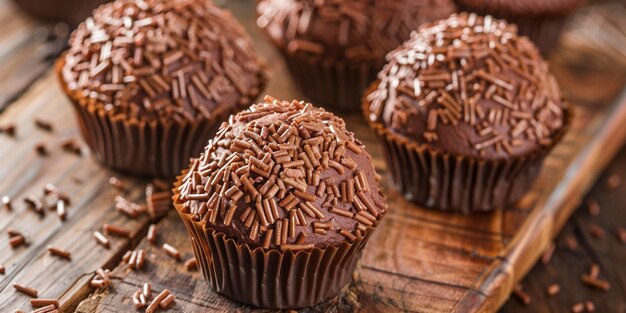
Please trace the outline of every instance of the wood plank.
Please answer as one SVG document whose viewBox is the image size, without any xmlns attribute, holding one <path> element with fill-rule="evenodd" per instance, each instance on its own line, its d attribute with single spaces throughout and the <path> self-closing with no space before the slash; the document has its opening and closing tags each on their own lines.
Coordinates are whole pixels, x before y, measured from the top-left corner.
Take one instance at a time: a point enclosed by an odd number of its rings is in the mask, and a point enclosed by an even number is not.
<svg viewBox="0 0 626 313">
<path fill-rule="evenodd" d="M 0 210 L 0 232 L 2 236 L 0 243 L 0 263 L 6 267 L 6 275 L 0 275 L 0 312 L 19 309 L 30 311 L 29 298 L 13 290 L 12 283 L 17 282 L 36 288 L 42 298 L 61 298 L 61 309 L 69 311 L 77 304 L 76 294 L 84 293 L 81 299 L 88 294 L 90 274 L 98 268 L 113 266 L 133 241 L 127 239 L 111 238 L 111 248 L 107 250 L 95 243 L 92 233 L 106 223 L 124 226 L 132 231 L 131 239 L 144 232 L 148 221 L 146 217 L 132 220 L 115 211 L 113 200 L 118 191 L 108 185 L 108 179 L 113 173 L 96 163 L 88 153 L 83 157 L 62 151 L 59 145 L 63 138 L 78 136 L 72 109 L 63 97 L 51 74 L 49 74 L 0 116 L 0 125 L 13 121 L 18 125 L 16 138 L 0 135 L 0 158 L 2 162 L 0 169 L 0 194 L 10 196 L 13 200 L 13 211 Z M 41 196 L 46 183 L 55 184 L 60 190 L 69 194 L 72 202 L 68 207 L 68 219 L 62 223 L 53 211 L 40 218 L 22 201 L 28 195 Z M 27 239 L 29 245 L 11 249 L 5 235 L 9 228 L 21 231 Z M 126 194 L 129 199 L 143 199 L 144 183 L 129 179 L 126 183 Z M 51 245 L 70 251 L 73 259 L 68 261 L 51 256 L 45 248 Z M 44 118 L 53 124 L 54 131 L 50 133 L 37 128 L 32 121 L 34 117 Z M 48 156 L 39 156 L 32 148 L 39 142 L 45 142 L 50 152 Z"/>
<path fill-rule="evenodd" d="M 618 227 L 626 228 L 626 211 L 622 208 L 626 200 L 626 184 L 623 183 L 615 189 L 606 188 L 605 181 L 612 175 L 616 174 L 623 178 L 626 178 L 626 147 L 623 147 L 618 156 L 600 178 L 559 235 L 555 241 L 557 247 L 549 264 L 537 263 L 523 282 L 524 289 L 533 300 L 527 307 L 512 297 L 502 308 L 502 313 L 525 312 L 562 312 L 577 303 L 587 301 L 593 302 L 597 312 L 626 312 L 626 269 L 623 265 L 626 258 L 626 245 L 618 239 L 616 231 Z M 592 263 L 600 264 L 600 277 L 610 282 L 612 288 L 607 292 L 592 289 L 580 282 L 580 275 L 588 273 Z M 591 224 L 597 225 L 606 231 L 606 235 L 602 238 L 591 236 L 589 230 Z M 590 214 L 587 203 L 588 199 L 596 201 L 601 209 L 597 216 Z M 559 293 L 551 298 L 546 292 L 549 285 L 559 283 L 561 289 Z M 578 244 L 576 249 L 570 249 L 566 242 L 566 238 L 574 238 Z"/>
<path fill-rule="evenodd" d="M 28 17 L 9 0 L 1 0 L 0 5 L 0 21 L 4 21 L 0 25 L 0 74 L 0 111 L 24 91 L 49 68 L 54 58 L 66 44 L 68 32 L 66 25 L 47 25 L 41 24 Z"/>
</svg>

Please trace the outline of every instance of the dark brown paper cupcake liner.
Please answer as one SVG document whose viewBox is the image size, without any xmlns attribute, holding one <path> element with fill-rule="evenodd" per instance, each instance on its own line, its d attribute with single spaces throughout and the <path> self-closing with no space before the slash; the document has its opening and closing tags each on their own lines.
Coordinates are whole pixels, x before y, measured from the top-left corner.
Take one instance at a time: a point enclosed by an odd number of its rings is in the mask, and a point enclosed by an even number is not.
<svg viewBox="0 0 626 313">
<path fill-rule="evenodd" d="M 488 160 L 452 155 L 431 149 L 427 146 L 415 142 L 386 128 L 380 123 L 368 121 L 382 144 L 384 157 L 393 183 L 398 190 L 408 199 L 426 207 L 447 211 L 469 213 L 504 208 L 514 203 L 528 191 L 539 174 L 544 158 L 560 140 L 567 130 L 571 116 L 571 108 L 567 108 L 564 125 L 554 136 L 551 144 L 543 147 L 541 151 L 524 156 L 498 160 Z M 366 117 L 369 115 L 369 101 L 363 100 L 363 111 Z"/>
<path fill-rule="evenodd" d="M 527 36 L 530 40 L 534 42 L 544 56 L 550 55 L 559 43 L 559 39 L 569 15 L 516 15 L 509 12 L 486 11 L 482 8 L 463 5 L 457 1 L 457 4 L 461 11 L 473 12 L 480 15 L 490 15 L 499 19 L 503 19 L 510 23 L 516 24 L 520 35 Z"/>
<path fill-rule="evenodd" d="M 179 174 L 183 167 L 187 165 L 190 158 L 200 154 L 210 138 L 215 134 L 221 122 L 227 119 L 229 115 L 238 112 L 240 107 L 214 112 L 210 119 L 199 117 L 194 122 L 182 121 L 153 121 L 149 122 L 130 119 L 123 115 L 114 115 L 103 110 L 96 105 L 85 101 L 74 95 L 65 85 L 61 76 L 62 58 L 56 63 L 56 70 L 63 89 L 74 107 L 83 138 L 97 159 L 106 165 L 116 170 L 138 176 L 171 178 Z M 257 98 L 258 94 L 250 95 L 251 99 Z M 263 90 L 262 86 L 257 90 Z"/>
<path fill-rule="evenodd" d="M 175 183 L 173 202 L 191 237 L 193 247 L 201 272 L 215 291 L 233 300 L 262 308 L 281 309 L 293 309 L 313 306 L 338 294 L 350 281 L 372 229 L 368 229 L 365 236 L 359 236 L 352 242 L 345 242 L 338 245 L 299 251 L 253 248 L 248 243 L 240 243 L 224 234 L 209 227 L 205 227 L 201 221 L 194 221 L 191 214 L 184 212 L 177 189 L 185 172 Z"/>
<path fill-rule="evenodd" d="M 364 62 L 353 63 L 342 61 L 336 61 L 325 59 L 312 57 L 297 53 L 290 53 L 286 51 L 282 51 L 289 70 L 296 84 L 306 98 L 309 98 L 313 102 L 332 110 L 346 112 L 360 109 L 360 100 L 363 92 L 376 77 L 377 73 L 383 66 L 377 66 L 375 62 Z"/>
</svg>

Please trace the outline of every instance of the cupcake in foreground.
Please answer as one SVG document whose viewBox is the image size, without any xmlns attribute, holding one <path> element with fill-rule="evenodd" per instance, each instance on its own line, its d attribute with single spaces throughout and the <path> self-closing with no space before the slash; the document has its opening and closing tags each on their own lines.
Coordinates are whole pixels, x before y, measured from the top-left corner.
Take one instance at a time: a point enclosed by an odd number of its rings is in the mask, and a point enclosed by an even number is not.
<svg viewBox="0 0 626 313">
<path fill-rule="evenodd" d="M 588 0 L 455 0 L 461 10 L 476 13 L 480 15 L 491 15 L 517 25 L 519 34 L 527 36 L 536 44 L 544 55 L 547 55 L 554 50 L 559 41 L 560 35 L 567 19 L 575 10 L 585 4 Z"/>
<path fill-rule="evenodd" d="M 203 154 L 190 165 L 176 181 L 174 191 L 174 204 L 190 233 L 196 256 L 205 277 L 216 291 L 235 300 L 264 308 L 298 308 L 311 306 L 337 294 L 350 280 L 365 243 L 388 209 L 369 155 L 362 145 L 346 127 L 343 120 L 324 110 L 303 102 L 278 101 L 266 95 L 265 101 L 235 115 L 221 126 L 215 138 L 210 141 Z"/>
<path fill-rule="evenodd" d="M 367 119 L 382 141 L 388 168 L 395 184 L 407 198 L 427 207 L 460 212 L 486 211 L 511 205 L 528 190 L 537 176 L 544 158 L 564 134 L 570 118 L 569 105 L 563 100 L 557 83 L 535 46 L 525 37 L 516 35 L 515 27 L 501 20 L 464 13 L 422 27 L 402 46 L 388 55 L 389 62 L 379 74 L 379 81 L 374 83 L 364 98 L 363 108 Z"/>
<path fill-rule="evenodd" d="M 266 81 L 264 67 L 255 53 L 249 36 L 231 14 L 218 8 L 209 0 L 118 0 L 97 8 L 91 17 L 79 25 L 70 38 L 70 49 L 57 61 L 57 73 L 63 89 L 75 108 L 83 137 L 97 158 L 115 169 L 133 174 L 147 176 L 174 177 L 189 161 L 190 157 L 199 154 L 207 141 L 228 116 L 251 104 L 262 90 Z"/>
<path fill-rule="evenodd" d="M 410 32 L 414 30 L 422 23 L 432 21 L 448 16 L 456 10 L 451 0 L 393 0 L 389 1 L 369 0 L 349 0 L 327 1 L 299 0 L 261 0 L 256 8 L 259 15 L 257 23 L 285 57 L 289 69 L 297 85 L 306 97 L 319 104 L 335 110 L 358 110 L 362 93 L 376 77 L 376 73 L 381 70 L 385 62 L 385 55 L 410 37 Z"/>
</svg>

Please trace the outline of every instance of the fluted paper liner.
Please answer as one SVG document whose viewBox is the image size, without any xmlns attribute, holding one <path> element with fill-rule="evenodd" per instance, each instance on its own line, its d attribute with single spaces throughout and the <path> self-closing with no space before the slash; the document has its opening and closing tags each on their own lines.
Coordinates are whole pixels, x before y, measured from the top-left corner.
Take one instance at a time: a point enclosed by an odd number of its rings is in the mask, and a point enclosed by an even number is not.
<svg viewBox="0 0 626 313">
<path fill-rule="evenodd" d="M 238 112 L 240 107 L 236 106 L 218 111 L 214 110 L 208 119 L 200 115 L 193 123 L 185 120 L 155 121 L 141 121 L 134 118 L 129 118 L 122 114 L 115 115 L 110 112 L 105 112 L 102 108 L 68 89 L 62 76 L 63 56 L 56 63 L 56 71 L 63 90 L 73 105 L 83 138 L 97 159 L 111 168 L 138 176 L 159 177 L 167 178 L 176 176 L 188 163 L 190 158 L 200 154 L 210 138 L 215 134 L 221 122 L 227 119 L 229 115 Z M 255 99 L 264 87 L 264 79 L 262 79 L 258 94 L 250 95 L 250 99 Z"/>
<path fill-rule="evenodd" d="M 336 295 L 351 281 L 354 270 L 361 256 L 362 251 L 373 229 L 369 226 L 365 236 L 359 236 L 352 242 L 344 242 L 338 245 L 295 251 L 288 250 L 284 251 L 272 248 L 252 247 L 248 244 L 239 242 L 212 228 L 203 225 L 202 221 L 194 221 L 191 214 L 184 212 L 178 190 L 186 171 L 176 179 L 173 191 L 173 199 L 175 207 L 190 234 L 194 252 L 203 275 L 215 291 L 233 300 L 263 308 L 280 309 L 292 309 L 312 306 Z"/>
<path fill-rule="evenodd" d="M 305 96 L 317 104 L 336 111 L 352 111 L 360 109 L 360 100 L 363 92 L 371 82 L 375 80 L 377 72 L 381 69 L 382 65 L 378 66 L 374 61 L 351 62 L 314 57 L 286 51 L 281 51 L 286 61 L 289 70 L 295 82 Z"/>
<path fill-rule="evenodd" d="M 428 145 L 420 144 L 390 130 L 381 123 L 372 121 L 368 118 L 370 103 L 363 97 L 363 111 L 370 125 L 380 140 L 388 171 L 396 188 L 408 199 L 426 207 L 447 211 L 466 213 L 504 208 L 514 203 L 528 191 L 539 174 L 544 158 L 560 140 L 567 130 L 572 114 L 569 104 L 565 111 L 565 120 L 562 128 L 554 134 L 551 144 L 543 147 L 540 151 L 523 156 L 497 160 L 490 160 L 454 155 L 432 149 Z M 375 82 L 365 95 L 371 93 L 375 87 Z"/>
</svg>

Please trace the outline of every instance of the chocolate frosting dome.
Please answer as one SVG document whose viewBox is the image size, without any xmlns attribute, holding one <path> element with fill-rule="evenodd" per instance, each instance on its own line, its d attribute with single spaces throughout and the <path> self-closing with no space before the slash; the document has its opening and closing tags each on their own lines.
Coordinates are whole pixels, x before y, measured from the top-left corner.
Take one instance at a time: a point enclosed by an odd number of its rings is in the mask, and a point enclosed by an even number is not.
<svg viewBox="0 0 626 313">
<path fill-rule="evenodd" d="M 257 22 L 258 26 L 265 29 L 271 39 L 280 47 L 286 48 L 292 52 L 308 53 L 313 57 L 320 56 L 350 61 L 377 60 L 383 65 L 385 54 L 409 38 L 411 32 L 418 27 L 421 23 L 447 17 L 456 10 L 452 0 L 286 0 L 262 0 L 257 7 L 259 15 Z"/>
<path fill-rule="evenodd" d="M 371 121 L 381 123 L 393 132 L 430 148 L 454 155 L 481 157 L 487 159 L 500 159 L 512 156 L 523 156 L 540 150 L 541 146 L 551 144 L 554 134 L 563 127 L 567 106 L 562 100 L 558 84 L 534 45 L 526 37 L 518 36 L 515 27 L 502 20 L 463 13 L 441 21 L 421 27 L 408 41 L 387 56 L 389 62 L 379 74 L 379 86 L 366 97 L 370 104 L 370 113 L 368 117 Z"/>
<path fill-rule="evenodd" d="M 62 76 L 69 90 L 99 109 L 140 120 L 193 120 L 199 117 L 209 117 L 223 110 L 250 103 L 249 95 L 258 94 L 260 86 L 266 81 L 264 67 L 254 51 L 251 40 L 243 28 L 231 15 L 207 0 L 118 0 L 95 9 L 91 17 L 79 25 L 70 38 L 70 47 L 64 57 Z"/>
<path fill-rule="evenodd" d="M 320 108 L 315 108 L 310 103 L 279 101 L 266 95 L 265 101 L 235 115 L 221 126 L 215 138 L 211 140 L 200 158 L 193 161 L 189 170 L 181 180 L 179 200 L 194 219 L 236 240 L 258 247 L 295 250 L 329 246 L 352 241 L 372 230 L 388 209 L 369 155 L 362 144 L 346 129 L 344 120 Z"/>
</svg>

